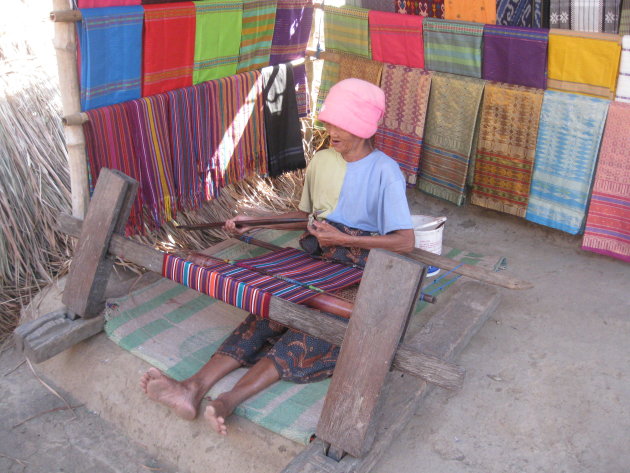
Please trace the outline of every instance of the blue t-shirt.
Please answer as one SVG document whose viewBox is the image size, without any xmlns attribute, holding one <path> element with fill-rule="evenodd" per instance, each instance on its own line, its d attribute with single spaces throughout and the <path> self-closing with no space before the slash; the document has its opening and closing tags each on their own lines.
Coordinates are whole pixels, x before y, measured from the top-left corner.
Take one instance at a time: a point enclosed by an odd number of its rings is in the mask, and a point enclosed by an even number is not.
<svg viewBox="0 0 630 473">
<path fill-rule="evenodd" d="M 338 202 L 333 212 L 328 215 L 326 219 L 352 227 L 384 235 L 396 230 L 413 228 L 405 191 L 406 183 L 399 166 L 394 160 L 379 150 L 374 150 L 367 156 L 357 161 L 346 163 L 346 171 Z"/>
</svg>

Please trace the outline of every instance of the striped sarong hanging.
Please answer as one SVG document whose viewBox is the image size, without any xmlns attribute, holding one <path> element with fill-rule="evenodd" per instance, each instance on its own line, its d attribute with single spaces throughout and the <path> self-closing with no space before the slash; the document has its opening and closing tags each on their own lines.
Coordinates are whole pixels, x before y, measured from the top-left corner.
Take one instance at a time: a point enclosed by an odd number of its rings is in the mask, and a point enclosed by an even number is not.
<svg viewBox="0 0 630 473">
<path fill-rule="evenodd" d="M 479 135 L 476 155 L 471 203 L 524 218 L 526 212 L 535 153 L 539 120 L 543 97 L 543 90 L 499 83 L 488 83 L 485 87 L 483 100 Z"/>
<path fill-rule="evenodd" d="M 168 96 L 164 93 L 127 102 L 123 104 L 128 116 L 136 156 L 140 169 L 140 190 L 143 195 L 143 202 L 148 206 L 152 216 L 154 226 L 159 228 L 164 222 L 175 217 L 176 207 L 173 173 L 173 163 L 170 142 L 168 122 L 169 118 Z"/>
<path fill-rule="evenodd" d="M 90 180 L 91 191 L 93 191 L 102 168 L 109 168 L 118 170 L 141 183 L 139 163 L 136 157 L 129 120 L 123 104 L 116 104 L 111 106 L 86 111 L 89 119 L 83 125 L 86 141 L 86 150 L 89 162 Z M 130 216 L 126 226 L 126 235 L 144 233 L 143 216 L 143 192 L 138 192 L 131 210 Z"/>
<path fill-rule="evenodd" d="M 622 48 L 618 79 L 617 84 L 615 101 L 630 102 L 630 35 L 625 35 L 622 39 Z"/>
<path fill-rule="evenodd" d="M 417 187 L 424 192 L 460 205 L 464 204 L 467 175 L 473 146 L 476 125 L 485 82 L 479 79 L 443 73 L 433 73 L 425 129 L 421 164 Z"/>
<path fill-rule="evenodd" d="M 444 0 L 395 0 L 397 13 L 413 15 L 425 17 L 437 18 L 444 19 Z"/>
<path fill-rule="evenodd" d="M 141 97 L 142 33 L 144 8 L 140 6 L 127 6 L 125 7 L 91 8 L 81 9 L 82 19 L 78 24 L 78 33 L 80 52 L 80 83 L 81 107 L 84 111 Z"/>
<path fill-rule="evenodd" d="M 548 39 L 548 30 L 528 28 L 485 25 L 483 36 L 483 52 L 482 79 L 544 89 L 546 88 L 547 51 Z"/>
<path fill-rule="evenodd" d="M 506 26 L 518 26 L 531 28 L 534 23 L 534 0 L 498 0 L 496 8 L 496 24 Z"/>
<path fill-rule="evenodd" d="M 630 129 L 628 125 L 630 121 L 630 104 L 612 102 L 609 109 L 599 157 L 582 245 L 582 249 L 611 256 L 630 263 Z"/>
<path fill-rule="evenodd" d="M 327 57 L 324 61 L 321 74 L 320 83 L 317 90 L 316 115 L 320 112 L 324 102 L 331 87 L 339 81 L 340 62 L 340 54 L 328 53 Z"/>
<path fill-rule="evenodd" d="M 276 18 L 271 48 L 270 65 L 275 65 L 304 58 L 311 30 L 313 17 L 313 5 L 311 0 L 278 0 L 276 14 Z M 308 82 L 304 64 L 295 65 L 293 69 L 299 117 L 304 117 L 310 113 L 310 98 Z"/>
<path fill-rule="evenodd" d="M 242 32 L 237 72 L 242 72 L 259 69 L 268 65 L 270 57 L 275 21 L 277 0 L 243 0 L 243 17 Z"/>
<path fill-rule="evenodd" d="M 619 36 L 596 33 L 589 33 L 552 29 L 549 36 L 547 88 L 551 89 L 584 94 L 610 99 L 614 98 L 616 83 L 618 75 L 621 46 Z"/>
<path fill-rule="evenodd" d="M 172 4 L 150 5 L 145 6 L 144 28 L 143 73 L 142 95 L 146 96 L 192 85 L 192 78 L 195 41 L 195 8 L 192 1 Z"/>
<path fill-rule="evenodd" d="M 362 270 L 341 264 L 315 260 L 299 250 L 288 248 L 255 258 L 251 258 L 237 261 L 233 264 L 220 262 L 204 267 L 189 262 L 177 256 L 168 254 L 164 255 L 162 275 L 183 285 L 265 318 L 269 317 L 269 304 L 272 295 L 296 303 L 302 303 L 321 293 L 307 286 L 313 286 L 324 291 L 334 291 L 361 282 Z M 256 272 L 260 268 L 263 272 Z"/>
<path fill-rule="evenodd" d="M 195 49 L 193 75 L 193 85 L 203 82 L 236 74 L 241 36 L 243 5 L 241 0 L 204 0 L 194 2 L 196 11 Z"/>
<path fill-rule="evenodd" d="M 598 98 L 547 90 L 544 94 L 529 201 L 526 216 L 527 220 L 554 228 L 576 235 L 582 231 L 594 169 L 609 104 L 608 100 Z"/>
<path fill-rule="evenodd" d="M 630 0 L 622 0 L 622 5 L 621 9 L 619 25 L 619 29 L 618 33 L 622 35 L 630 35 Z"/>
<path fill-rule="evenodd" d="M 484 24 L 496 24 L 496 0 L 444 0 L 444 19 L 451 20 L 474 22 Z"/>
<path fill-rule="evenodd" d="M 376 61 L 415 68 L 424 69 L 424 49 L 423 40 L 422 17 L 413 15 L 404 15 L 374 11 L 369 11 L 369 29 L 372 54 L 372 58 Z"/>
<path fill-rule="evenodd" d="M 81 9 L 86 8 L 93 8 L 112 7 L 125 6 L 140 5 L 142 0 L 77 0 L 77 8 Z"/>
<path fill-rule="evenodd" d="M 341 7 L 325 6 L 324 7 L 324 26 L 325 48 L 327 52 L 344 53 L 352 54 L 367 58 L 371 58 L 369 35 L 368 18 L 369 10 L 362 8 L 347 6 Z"/>
<path fill-rule="evenodd" d="M 598 32 L 616 34 L 619 32 L 619 28 L 621 7 L 621 0 L 551 0 L 549 20 L 551 28 L 564 29 L 570 29 L 575 31 L 590 32 Z"/>
<path fill-rule="evenodd" d="M 476 23 L 457 21 L 448 21 L 425 18 L 423 23 L 424 45 L 425 68 L 429 70 L 456 74 L 480 78 L 481 76 L 482 43 L 483 25 Z"/>
<path fill-rule="evenodd" d="M 431 82 L 431 74 L 422 70 L 388 64 L 383 69 L 381 85 L 386 97 L 386 110 L 382 121 L 375 136 L 375 146 L 382 151 L 397 161 L 406 177 L 408 183 L 415 184 L 420 162 L 423 140 L 424 126 Z"/>
</svg>

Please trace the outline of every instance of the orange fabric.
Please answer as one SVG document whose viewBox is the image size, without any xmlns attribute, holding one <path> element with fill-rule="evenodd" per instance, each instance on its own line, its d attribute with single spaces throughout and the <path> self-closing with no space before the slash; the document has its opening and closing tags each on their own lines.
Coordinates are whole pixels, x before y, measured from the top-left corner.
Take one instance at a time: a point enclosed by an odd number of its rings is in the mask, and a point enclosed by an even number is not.
<svg viewBox="0 0 630 473">
<path fill-rule="evenodd" d="M 490 24 L 496 24 L 496 0 L 445 0 L 444 7 L 444 19 L 453 20 L 457 20 Z"/>
</svg>

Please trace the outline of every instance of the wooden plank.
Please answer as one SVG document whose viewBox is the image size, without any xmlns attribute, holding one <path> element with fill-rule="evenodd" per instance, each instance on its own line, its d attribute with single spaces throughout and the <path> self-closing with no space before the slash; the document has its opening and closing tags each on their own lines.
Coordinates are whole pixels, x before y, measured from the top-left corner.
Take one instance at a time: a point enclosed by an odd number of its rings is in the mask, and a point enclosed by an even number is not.
<svg viewBox="0 0 630 473">
<path fill-rule="evenodd" d="M 316 431 L 318 438 L 356 457 L 363 456 L 370 448 L 375 432 L 373 419 L 376 412 L 384 382 L 418 295 L 424 272 L 423 266 L 400 255 L 377 249 L 371 251 L 359 289 L 352 314 Z"/>
<path fill-rule="evenodd" d="M 129 216 L 130 204 L 130 193 L 134 195 L 137 189 L 137 182 L 120 172 L 103 168 L 101 172 L 81 232 L 64 291 L 62 299 L 68 310 L 87 318 L 97 316 L 104 306 L 104 290 L 114 261 L 108 253 L 112 234 L 123 227 Z"/>
<path fill-rule="evenodd" d="M 389 389 L 385 401 L 378 418 L 378 430 L 376 439 L 367 455 L 362 458 L 355 458 L 347 455 L 338 462 L 327 457 L 324 452 L 324 443 L 320 440 L 315 440 L 289 463 L 281 473 L 368 473 L 379 460 L 392 442 L 399 437 L 420 403 L 433 387 L 429 383 L 412 378 L 404 377 L 397 373 L 390 373 L 388 383 Z M 407 343 L 418 349 L 427 350 L 435 355 L 450 361 L 455 360 L 474 335 L 498 306 L 500 297 L 496 289 L 490 286 L 472 281 L 464 283 L 442 310 L 434 315 L 420 332 Z"/>
</svg>

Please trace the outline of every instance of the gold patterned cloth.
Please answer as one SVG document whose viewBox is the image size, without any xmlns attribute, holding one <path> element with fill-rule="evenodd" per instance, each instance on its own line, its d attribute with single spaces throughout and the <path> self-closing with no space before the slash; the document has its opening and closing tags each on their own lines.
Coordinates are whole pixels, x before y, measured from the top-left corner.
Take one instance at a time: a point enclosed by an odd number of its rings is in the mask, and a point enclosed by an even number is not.
<svg viewBox="0 0 630 473">
<path fill-rule="evenodd" d="M 376 85 L 380 85 L 383 63 L 369 59 L 354 55 L 346 54 L 339 54 L 339 73 L 338 80 L 340 81 L 349 78 L 356 78 L 364 80 Z"/>
</svg>

